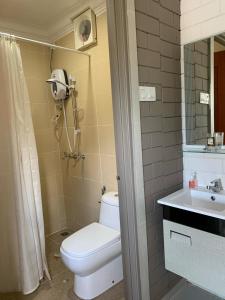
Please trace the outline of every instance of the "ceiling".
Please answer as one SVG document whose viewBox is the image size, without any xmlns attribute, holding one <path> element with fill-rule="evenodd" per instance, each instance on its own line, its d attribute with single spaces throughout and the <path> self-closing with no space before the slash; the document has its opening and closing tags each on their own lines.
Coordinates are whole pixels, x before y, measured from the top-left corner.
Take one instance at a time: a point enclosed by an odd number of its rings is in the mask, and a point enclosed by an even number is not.
<svg viewBox="0 0 225 300">
<path fill-rule="evenodd" d="M 87 7 L 91 7 L 95 10 L 102 10 L 105 5 L 105 0 L 0 0 L 1 9 L 0 10 L 0 31 L 3 31 L 14 34 L 19 34 L 27 37 L 38 38 L 47 41 L 52 41 L 64 31 L 68 31 L 68 28 L 72 26 L 72 19 L 79 13 Z"/>
</svg>

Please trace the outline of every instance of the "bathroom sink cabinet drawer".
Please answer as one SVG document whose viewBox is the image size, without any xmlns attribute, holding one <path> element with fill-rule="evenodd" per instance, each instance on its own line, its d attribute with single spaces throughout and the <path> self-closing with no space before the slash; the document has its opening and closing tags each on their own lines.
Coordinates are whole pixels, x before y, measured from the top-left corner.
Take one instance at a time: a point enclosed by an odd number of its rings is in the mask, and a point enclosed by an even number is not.
<svg viewBox="0 0 225 300">
<path fill-rule="evenodd" d="M 165 220 L 163 221 L 164 233 L 165 263 L 166 269 L 181 276 L 196 285 L 225 299 L 225 238 L 203 231 L 199 230 L 170 221 Z"/>
</svg>

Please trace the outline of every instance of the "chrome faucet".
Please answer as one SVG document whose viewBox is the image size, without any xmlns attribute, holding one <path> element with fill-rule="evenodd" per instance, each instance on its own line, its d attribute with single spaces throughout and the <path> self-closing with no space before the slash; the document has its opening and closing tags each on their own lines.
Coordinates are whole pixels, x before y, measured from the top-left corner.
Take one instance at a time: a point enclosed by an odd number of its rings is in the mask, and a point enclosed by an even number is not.
<svg viewBox="0 0 225 300">
<path fill-rule="evenodd" d="M 211 185 L 207 186 L 207 189 L 213 192 L 218 193 L 223 190 L 223 187 L 222 182 L 220 178 L 214 180 L 210 183 L 214 185 Z"/>
</svg>

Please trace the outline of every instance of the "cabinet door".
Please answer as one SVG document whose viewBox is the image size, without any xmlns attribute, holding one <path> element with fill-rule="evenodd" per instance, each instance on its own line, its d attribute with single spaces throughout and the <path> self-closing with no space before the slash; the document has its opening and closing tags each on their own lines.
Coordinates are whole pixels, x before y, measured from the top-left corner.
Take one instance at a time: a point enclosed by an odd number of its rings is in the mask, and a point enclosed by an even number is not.
<svg viewBox="0 0 225 300">
<path fill-rule="evenodd" d="M 179 275 L 196 285 L 221 297 L 225 298 L 225 238 L 202 231 L 185 226 L 172 222 L 163 220 L 164 234 L 165 262 L 166 269 Z"/>
</svg>

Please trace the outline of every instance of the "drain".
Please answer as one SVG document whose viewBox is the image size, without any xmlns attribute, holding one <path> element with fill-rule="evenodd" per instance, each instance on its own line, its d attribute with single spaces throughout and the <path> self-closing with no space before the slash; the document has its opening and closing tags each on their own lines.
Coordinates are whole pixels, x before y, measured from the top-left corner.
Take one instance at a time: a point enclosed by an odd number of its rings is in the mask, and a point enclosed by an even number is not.
<svg viewBox="0 0 225 300">
<path fill-rule="evenodd" d="M 64 237 L 65 236 L 71 235 L 70 234 L 70 233 L 66 231 L 62 232 L 59 234 Z"/>
<path fill-rule="evenodd" d="M 64 284 L 68 283 L 70 281 L 67 279 L 63 279 L 62 282 Z"/>
</svg>

